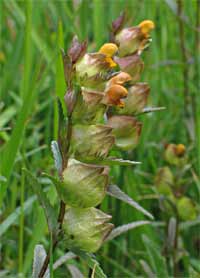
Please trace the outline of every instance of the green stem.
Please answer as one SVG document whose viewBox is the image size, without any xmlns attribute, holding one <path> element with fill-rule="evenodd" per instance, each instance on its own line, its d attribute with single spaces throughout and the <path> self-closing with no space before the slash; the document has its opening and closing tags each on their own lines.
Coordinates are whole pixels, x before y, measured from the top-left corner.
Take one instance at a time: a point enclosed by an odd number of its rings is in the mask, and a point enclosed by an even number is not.
<svg viewBox="0 0 200 278">
<path fill-rule="evenodd" d="M 19 262 L 18 269 L 19 273 L 22 273 L 23 269 L 23 250 L 24 232 L 24 192 L 25 180 L 25 176 L 24 171 L 22 171 L 21 180 L 20 200 L 21 208 L 20 221 L 19 238 Z"/>
</svg>

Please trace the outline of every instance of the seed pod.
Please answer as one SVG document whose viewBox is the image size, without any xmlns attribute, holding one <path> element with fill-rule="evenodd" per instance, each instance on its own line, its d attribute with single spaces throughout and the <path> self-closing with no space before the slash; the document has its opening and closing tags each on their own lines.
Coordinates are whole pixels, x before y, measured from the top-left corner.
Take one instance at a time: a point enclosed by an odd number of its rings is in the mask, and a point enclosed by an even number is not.
<svg viewBox="0 0 200 278">
<path fill-rule="evenodd" d="M 105 196 L 108 183 L 108 172 L 109 168 L 107 167 L 88 164 L 82 163 L 74 159 L 69 159 L 67 168 L 62 172 L 63 182 L 57 186 L 58 193 L 63 201 L 70 206 L 84 208 L 96 206 L 101 203 L 101 202 Z"/>
<path fill-rule="evenodd" d="M 72 130 L 72 137 L 71 150 L 77 158 L 88 159 L 98 157 L 105 157 L 107 156 L 109 151 L 113 145 L 114 143 L 114 137 L 112 134 L 112 128 L 106 125 L 102 125 L 98 124 L 100 125 L 75 125 Z"/>
<path fill-rule="evenodd" d="M 177 207 L 179 215 L 182 220 L 194 220 L 197 216 L 196 208 L 194 204 L 190 198 L 186 197 L 181 197 L 177 202 Z"/>
<path fill-rule="evenodd" d="M 134 115 L 134 114 L 142 112 L 143 108 L 146 106 L 148 97 L 149 95 L 150 88 L 148 84 L 146 83 L 138 83 L 133 86 L 129 88 L 127 97 L 124 100 L 124 108 L 120 109 L 118 109 L 118 113 L 120 114 L 127 115 Z"/>
<path fill-rule="evenodd" d="M 108 121 L 108 125 L 112 127 L 114 136 L 115 136 L 115 145 L 120 148 L 124 150 L 131 150 L 135 148 L 139 141 L 139 139 L 141 132 L 142 124 L 135 119 L 135 118 L 127 116 L 112 116 Z"/>
<path fill-rule="evenodd" d="M 87 252 L 96 252 L 101 246 L 104 241 L 110 233 L 113 228 L 113 224 L 107 222 L 112 218 L 112 217 L 95 208 L 87 208 L 83 209 L 77 208 L 68 208 L 65 213 L 63 225 L 64 237 L 64 243 L 67 248 L 78 248 Z"/>
<path fill-rule="evenodd" d="M 173 194 L 171 186 L 172 187 L 174 183 L 174 177 L 169 167 L 163 167 L 158 170 L 158 171 L 155 178 L 155 184 L 159 193 L 169 197 L 171 197 Z"/>
</svg>

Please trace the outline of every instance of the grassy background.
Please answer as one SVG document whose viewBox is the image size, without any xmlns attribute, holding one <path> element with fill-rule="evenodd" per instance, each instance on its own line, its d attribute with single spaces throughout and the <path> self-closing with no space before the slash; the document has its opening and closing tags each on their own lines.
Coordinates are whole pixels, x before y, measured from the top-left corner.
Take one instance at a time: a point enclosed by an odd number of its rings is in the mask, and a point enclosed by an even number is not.
<svg viewBox="0 0 200 278">
<path fill-rule="evenodd" d="M 66 49 L 75 33 L 81 39 L 89 38 L 89 50 L 97 50 L 101 44 L 108 40 L 109 26 L 122 10 L 127 10 L 133 25 L 137 25 L 141 20 L 150 19 L 154 21 L 156 25 L 151 46 L 143 55 L 145 70 L 142 76 L 142 80 L 147 81 L 151 87 L 151 92 L 149 104 L 155 106 L 165 106 L 167 110 L 146 116 L 141 116 L 143 123 L 143 131 L 139 146 L 133 153 L 123 154 L 124 158 L 142 161 L 141 167 L 122 169 L 116 167 L 112 169 L 113 181 L 132 197 L 154 213 L 158 205 L 155 201 L 148 200 L 142 201 L 142 197 L 148 189 L 148 184 L 153 182 L 149 175 L 154 174 L 157 168 L 163 164 L 162 149 L 163 143 L 169 142 L 182 143 L 191 148 L 191 160 L 194 164 L 194 170 L 198 185 L 200 173 L 200 122 L 199 71 L 199 35 L 197 31 L 198 19 L 198 3 L 194 0 L 190 1 L 186 0 L 182 1 L 178 8 L 177 2 L 172 0 L 108 0 L 79 1 L 49 0 L 18 1 L 12 0 L 0 0 L 1 24 L 0 61 L 1 67 L 0 86 L 1 90 L 0 115 L 1 173 L 0 216 L 2 223 L 0 232 L 1 240 L 1 256 L 0 269 L 7 269 L 16 277 L 17 273 L 24 273 L 25 277 L 30 277 L 34 245 L 40 242 L 48 247 L 49 242 L 46 223 L 42 210 L 31 190 L 30 186 L 26 184 L 21 169 L 25 166 L 38 175 L 43 171 L 48 172 L 53 172 L 53 162 L 49 148 L 51 140 L 57 136 L 57 112 L 55 104 L 55 96 L 64 94 L 65 87 L 62 77 L 62 67 L 59 51 L 60 47 Z M 131 277 L 138 275 L 142 275 L 139 260 L 148 257 L 140 235 L 145 234 L 159 245 L 160 249 L 163 245 L 163 230 L 146 226 L 130 232 L 102 248 L 97 254 L 106 273 L 111 277 Z M 143 219 L 142 215 L 130 207 L 108 197 L 103 204 L 103 209 L 113 215 L 113 222 L 117 225 Z M 56 204 L 56 194 L 54 190 L 45 178 L 41 178 L 42 185 L 49 187 L 48 194 L 52 203 Z M 191 241 L 188 246 L 190 260 L 196 258 L 198 251 Z M 189 240 L 192 234 L 197 235 L 197 230 L 192 229 L 184 236 Z M 62 255 L 62 244 L 56 253 L 55 257 Z M 66 268 L 63 267 L 57 277 L 63 277 Z M 194 199 L 198 200 L 198 193 L 194 190 Z M 185 100 L 185 93 L 189 94 L 189 101 Z"/>
</svg>

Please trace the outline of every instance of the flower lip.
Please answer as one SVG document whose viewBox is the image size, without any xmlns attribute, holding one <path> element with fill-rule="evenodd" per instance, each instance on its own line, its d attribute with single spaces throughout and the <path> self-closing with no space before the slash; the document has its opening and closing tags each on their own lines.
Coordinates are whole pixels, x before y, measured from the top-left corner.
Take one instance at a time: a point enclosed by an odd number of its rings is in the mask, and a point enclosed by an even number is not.
<svg viewBox="0 0 200 278">
<path fill-rule="evenodd" d="M 126 97 L 127 97 L 128 92 L 127 89 L 120 85 L 115 84 L 115 85 L 110 86 L 106 92 L 105 95 L 104 100 L 103 98 L 102 103 L 109 105 L 115 105 L 120 107 L 124 107 L 124 102 L 121 100 Z"/>
<path fill-rule="evenodd" d="M 103 54 L 107 57 L 111 57 L 110 58 L 112 57 L 117 53 L 118 49 L 117 45 L 112 43 L 107 43 L 105 44 L 100 48 L 99 53 Z"/>
<path fill-rule="evenodd" d="M 155 26 L 155 25 L 153 21 L 149 20 L 145 20 L 141 22 L 138 26 L 139 26 L 142 33 L 145 37 L 148 37 L 149 36 L 149 32 L 156 27 Z"/>
</svg>

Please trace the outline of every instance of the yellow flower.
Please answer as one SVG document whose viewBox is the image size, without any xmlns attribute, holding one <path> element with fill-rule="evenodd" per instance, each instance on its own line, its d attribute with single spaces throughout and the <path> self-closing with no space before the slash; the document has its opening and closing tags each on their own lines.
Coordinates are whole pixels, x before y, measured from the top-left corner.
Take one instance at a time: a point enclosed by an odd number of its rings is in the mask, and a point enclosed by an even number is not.
<svg viewBox="0 0 200 278">
<path fill-rule="evenodd" d="M 118 48 L 115 44 L 111 43 L 107 43 L 105 44 L 100 48 L 99 52 L 100 54 L 104 54 L 106 57 L 105 56 L 105 61 L 108 63 L 111 68 L 116 66 L 117 64 L 113 61 L 112 57 L 115 55 L 118 50 Z"/>
<path fill-rule="evenodd" d="M 176 150 L 175 151 L 178 157 L 179 156 L 180 157 L 184 155 L 186 150 L 185 146 L 182 144 L 177 144 L 176 146 Z"/>
<path fill-rule="evenodd" d="M 153 21 L 149 20 L 146 20 L 142 21 L 139 25 L 140 29 L 142 33 L 146 38 L 149 37 L 149 32 L 156 27 L 155 26 L 155 25 Z"/>
</svg>

